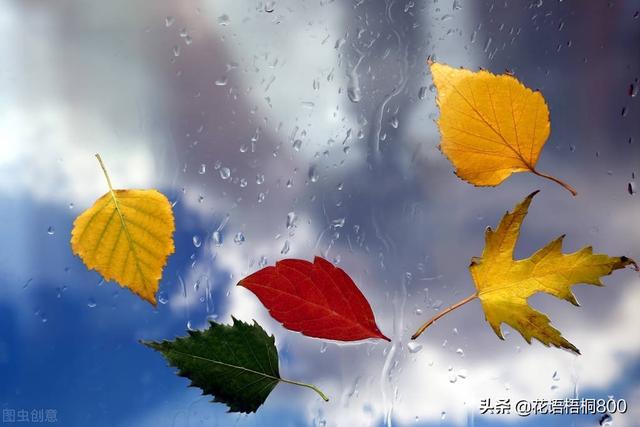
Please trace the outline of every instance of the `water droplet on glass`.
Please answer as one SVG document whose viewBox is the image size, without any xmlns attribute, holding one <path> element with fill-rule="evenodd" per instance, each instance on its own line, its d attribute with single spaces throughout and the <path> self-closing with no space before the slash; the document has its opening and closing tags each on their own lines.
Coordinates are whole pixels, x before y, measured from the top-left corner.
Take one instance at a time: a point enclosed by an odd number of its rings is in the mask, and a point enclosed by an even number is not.
<svg viewBox="0 0 640 427">
<path fill-rule="evenodd" d="M 47 230 L 47 234 L 52 235 L 56 234 L 55 233 L 55 228 L 53 226 L 49 226 Z"/>
<path fill-rule="evenodd" d="M 612 426 L 613 426 L 613 419 L 611 415 L 607 414 L 603 414 L 600 418 L 599 421 L 599 425 L 604 427 L 605 426 L 609 427 Z"/>
<path fill-rule="evenodd" d="M 222 167 L 219 172 L 220 176 L 223 180 L 229 179 L 231 175 L 231 172 L 229 168 L 227 167 Z"/>
<path fill-rule="evenodd" d="M 167 304 L 168 300 L 168 297 L 166 292 L 165 291 L 161 291 L 158 295 L 158 300 L 162 305 Z"/>
<path fill-rule="evenodd" d="M 327 344 L 323 342 L 321 345 L 320 349 L 320 353 L 325 353 L 327 349 Z"/>
<path fill-rule="evenodd" d="M 224 15 L 220 15 L 217 19 L 218 24 L 222 26 L 226 26 L 229 25 L 230 21 L 230 19 L 228 15 L 226 14 L 222 14 Z"/>
<path fill-rule="evenodd" d="M 446 419 L 446 415 L 447 415 L 445 411 L 442 411 L 441 414 L 441 420 L 445 420 Z"/>
<path fill-rule="evenodd" d="M 637 190 L 636 189 L 636 184 L 634 181 L 630 181 L 629 183 L 628 181 L 627 190 L 630 195 L 631 195 L 635 194 Z"/>
<path fill-rule="evenodd" d="M 179 57 L 180 53 L 180 47 L 176 45 L 177 46 L 174 46 L 172 50 L 174 57 Z"/>
<path fill-rule="evenodd" d="M 335 229 L 344 227 L 346 220 L 344 217 L 342 218 L 338 218 L 331 221 L 331 226 Z"/>
<path fill-rule="evenodd" d="M 214 86 L 226 86 L 228 82 L 228 77 L 226 76 L 224 76 L 220 78 L 215 80 L 214 84 L 216 85 Z"/>
<path fill-rule="evenodd" d="M 308 172 L 308 177 L 310 181 L 314 183 L 318 181 L 319 180 L 319 176 L 317 171 L 317 167 L 315 165 L 311 165 Z"/>
<path fill-rule="evenodd" d="M 390 125 L 395 129 L 397 129 L 399 126 L 399 119 L 395 116 L 393 117 L 392 117 L 390 121 Z"/>
<path fill-rule="evenodd" d="M 464 351 L 460 348 L 459 347 L 456 351 L 456 352 L 460 357 L 464 357 Z"/>
<path fill-rule="evenodd" d="M 420 351 L 423 347 L 423 345 L 421 344 L 419 344 L 414 341 L 409 341 L 411 342 L 407 343 L 407 347 L 410 353 L 416 353 Z"/>
<path fill-rule="evenodd" d="M 243 233 L 242 232 L 238 232 L 234 237 L 234 242 L 239 245 L 240 245 L 245 241 L 245 237 Z"/>
<path fill-rule="evenodd" d="M 165 25 L 167 28 L 172 26 L 175 21 L 175 18 L 171 16 L 167 16 L 165 19 Z"/>
<path fill-rule="evenodd" d="M 296 151 L 300 151 L 302 144 L 302 140 L 298 139 L 296 139 L 293 143 L 292 145 L 293 147 Z"/>
<path fill-rule="evenodd" d="M 206 173 L 206 164 L 201 164 L 199 169 L 198 173 L 202 175 Z"/>
<path fill-rule="evenodd" d="M 287 255 L 290 250 L 290 243 L 288 239 L 285 241 L 280 253 L 283 255 Z"/>
<path fill-rule="evenodd" d="M 215 246 L 222 246 L 223 243 L 222 236 L 221 232 L 216 230 L 212 234 L 212 239 Z"/>
<path fill-rule="evenodd" d="M 427 92 L 428 88 L 425 86 L 421 86 L 418 93 L 418 98 L 421 100 L 425 99 Z"/>
<path fill-rule="evenodd" d="M 289 229 L 293 228 L 297 219 L 297 216 L 294 211 L 292 211 L 287 214 L 286 223 L 286 228 Z"/>
<path fill-rule="evenodd" d="M 347 94 L 350 101 L 354 103 L 358 103 L 361 99 L 361 95 L 358 76 L 357 76 L 355 68 L 350 72 L 348 76 L 349 78 L 347 90 Z"/>
<path fill-rule="evenodd" d="M 268 1 L 265 3 L 264 10 L 266 13 L 270 13 L 274 12 L 275 5 L 275 1 Z"/>
<path fill-rule="evenodd" d="M 415 314 L 418 315 L 418 316 L 423 314 L 423 312 L 420 308 L 416 308 L 415 310 Z"/>
<path fill-rule="evenodd" d="M 454 0 L 452 6 L 452 10 L 456 11 L 457 10 L 461 10 L 462 8 L 462 4 L 461 6 L 460 0 Z"/>
<path fill-rule="evenodd" d="M 198 235 L 194 235 L 192 238 L 193 244 L 196 248 L 199 248 L 200 247 L 202 242 L 200 237 Z"/>
<path fill-rule="evenodd" d="M 90 308 L 95 308 L 97 305 L 96 301 L 92 298 L 89 298 L 87 305 Z"/>
<path fill-rule="evenodd" d="M 263 184 L 265 180 L 265 178 L 264 174 L 260 174 L 256 175 L 256 184 L 259 185 Z"/>
</svg>

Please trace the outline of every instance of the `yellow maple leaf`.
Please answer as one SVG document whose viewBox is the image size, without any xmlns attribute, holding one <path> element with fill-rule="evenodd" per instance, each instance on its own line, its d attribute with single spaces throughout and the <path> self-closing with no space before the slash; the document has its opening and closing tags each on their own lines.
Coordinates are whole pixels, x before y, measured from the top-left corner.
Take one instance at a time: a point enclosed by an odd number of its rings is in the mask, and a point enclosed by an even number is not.
<svg viewBox="0 0 640 427">
<path fill-rule="evenodd" d="M 95 269 L 107 280 L 114 280 L 152 304 L 156 305 L 156 294 L 167 257 L 174 252 L 173 234 L 175 227 L 171 204 L 165 196 L 156 190 L 114 190 L 101 158 L 96 154 L 107 180 L 109 191 L 97 200 L 94 204 L 75 219 L 72 231 L 71 244 L 73 253 L 79 256 L 89 269 Z"/>
<path fill-rule="evenodd" d="M 457 177 L 477 186 L 496 186 L 514 173 L 530 172 L 560 184 L 575 196 L 576 192 L 572 187 L 557 178 L 538 171 L 536 165 L 541 151 L 550 133 L 549 110 L 541 93 L 527 88 L 510 74 L 496 75 L 486 71 L 472 72 L 466 69 L 458 69 L 442 64 L 429 61 L 434 84 L 437 90 L 437 103 L 440 109 L 438 124 L 441 135 L 440 150 L 453 163 Z"/>
<path fill-rule="evenodd" d="M 579 354 L 579 350 L 562 336 L 560 332 L 551 326 L 549 318 L 528 305 L 527 299 L 536 293 L 543 292 L 565 300 L 577 306 L 578 302 L 571 290 L 571 286 L 577 284 L 587 284 L 602 286 L 600 278 L 629 265 L 638 266 L 634 261 L 626 257 L 610 257 L 604 254 L 593 254 L 592 247 L 585 247 L 573 253 L 567 254 L 562 253 L 563 236 L 554 240 L 528 258 L 517 260 L 513 259 L 514 248 L 520 233 L 520 228 L 536 191 L 528 196 L 514 208 L 513 212 L 506 213 L 495 231 L 488 227 L 485 236 L 485 247 L 481 257 L 474 257 L 469 268 L 477 289 L 476 293 L 444 310 L 435 317 L 423 325 L 413 337 L 417 338 L 427 327 L 445 314 L 474 299 L 480 299 L 487 321 L 498 336 L 502 339 L 501 324 L 506 323 L 520 333 L 529 344 L 533 337 L 545 345 L 568 349 Z"/>
</svg>

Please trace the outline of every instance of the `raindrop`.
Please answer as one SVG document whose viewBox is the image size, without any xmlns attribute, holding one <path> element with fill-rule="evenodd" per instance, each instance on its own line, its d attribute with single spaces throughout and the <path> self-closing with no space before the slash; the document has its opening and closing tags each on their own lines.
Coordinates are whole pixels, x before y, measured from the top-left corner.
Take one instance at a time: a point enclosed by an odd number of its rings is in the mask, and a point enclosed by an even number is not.
<svg viewBox="0 0 640 427">
<path fill-rule="evenodd" d="M 390 125 L 395 129 L 397 129 L 399 126 L 399 121 L 397 117 L 395 115 L 390 121 Z"/>
<path fill-rule="evenodd" d="M 275 1 L 269 1 L 265 3 L 264 10 L 266 13 L 270 13 L 274 12 L 275 5 Z"/>
<path fill-rule="evenodd" d="M 245 178 L 241 178 L 239 182 L 240 187 L 243 188 L 247 187 L 248 183 L 246 179 Z"/>
<path fill-rule="evenodd" d="M 460 0 L 454 0 L 453 2 L 452 9 L 453 11 L 460 10 L 462 9 L 462 5 L 460 4 Z"/>
<path fill-rule="evenodd" d="M 220 176 L 223 180 L 225 180 L 229 179 L 231 175 L 231 171 L 230 170 L 228 167 L 222 167 L 219 172 Z"/>
<path fill-rule="evenodd" d="M 464 357 L 464 351 L 460 348 L 459 347 L 456 351 L 456 352 L 460 357 Z"/>
<path fill-rule="evenodd" d="M 492 38 L 490 37 L 489 37 L 486 42 L 484 48 L 484 52 L 486 52 L 488 51 L 490 47 L 492 42 Z"/>
<path fill-rule="evenodd" d="M 256 177 L 256 184 L 260 185 L 264 183 L 265 179 L 265 178 L 264 174 L 258 174 Z"/>
<path fill-rule="evenodd" d="M 290 243 L 288 239 L 285 241 L 280 253 L 283 255 L 287 255 L 290 250 Z"/>
<path fill-rule="evenodd" d="M 446 419 L 446 415 L 447 415 L 445 411 L 442 411 L 441 414 L 441 420 L 445 420 Z"/>
<path fill-rule="evenodd" d="M 613 425 L 613 420 L 612 416 L 608 414 L 603 414 L 599 420 L 599 425 L 605 427 L 603 426 L 607 426 L 608 427 Z"/>
<path fill-rule="evenodd" d="M 220 15 L 217 19 L 218 24 L 222 26 L 226 26 L 229 25 L 230 21 L 230 19 L 228 15 L 226 14 L 222 14 L 224 15 Z"/>
<path fill-rule="evenodd" d="M 175 18 L 171 16 L 167 16 L 165 19 L 165 25 L 167 28 L 172 26 L 175 21 Z"/>
<path fill-rule="evenodd" d="M 425 86 L 421 86 L 418 93 L 418 98 L 421 100 L 425 99 L 427 92 L 428 88 Z"/>
<path fill-rule="evenodd" d="M 422 344 L 419 344 L 414 341 L 409 341 L 411 342 L 407 343 L 407 347 L 410 353 L 416 353 L 420 351 L 423 347 Z"/>
<path fill-rule="evenodd" d="M 296 139 L 293 143 L 293 147 L 296 151 L 300 151 L 302 145 L 302 141 L 300 139 Z"/>
<path fill-rule="evenodd" d="M 158 300 L 162 305 L 167 304 L 168 300 L 168 297 L 166 292 L 165 291 L 161 291 L 158 295 Z"/>
<path fill-rule="evenodd" d="M 355 85 L 349 85 L 347 89 L 347 94 L 350 101 L 354 103 L 358 103 L 361 99 L 360 90 L 359 86 Z"/>
<path fill-rule="evenodd" d="M 338 218 L 331 221 L 331 225 L 334 229 L 336 228 L 340 228 L 344 227 L 346 220 L 343 216 L 342 218 Z"/>
<path fill-rule="evenodd" d="M 319 180 L 319 176 L 318 174 L 316 165 L 311 165 L 308 172 L 308 176 L 309 180 L 313 183 L 317 182 Z"/>
<path fill-rule="evenodd" d="M 192 325 L 190 320 L 188 321 L 187 322 L 186 326 L 188 330 L 193 330 Z"/>
<path fill-rule="evenodd" d="M 206 173 L 206 164 L 202 163 L 204 164 L 201 164 L 198 172 L 201 176 L 202 175 Z"/>
<path fill-rule="evenodd" d="M 197 235 L 193 235 L 192 239 L 193 243 L 193 245 L 197 248 L 199 248 L 200 247 L 202 243 L 201 238 Z"/>
<path fill-rule="evenodd" d="M 552 380 L 555 381 L 559 381 L 560 379 L 559 375 L 557 371 L 554 371 L 554 372 L 552 376 Z"/>
<path fill-rule="evenodd" d="M 217 79 L 214 83 L 217 86 L 226 86 L 228 82 L 228 78 L 227 76 L 223 76 L 223 77 Z"/>
<path fill-rule="evenodd" d="M 180 54 L 180 47 L 176 45 L 177 46 L 174 46 L 172 50 L 174 57 L 178 57 Z"/>
<path fill-rule="evenodd" d="M 243 233 L 242 232 L 238 232 L 234 237 L 234 242 L 239 245 L 240 245 L 245 241 L 245 237 Z"/>
<path fill-rule="evenodd" d="M 415 314 L 418 315 L 422 315 L 423 313 L 423 312 L 420 308 L 416 308 L 415 310 Z"/>
<path fill-rule="evenodd" d="M 286 224 L 286 228 L 289 229 L 293 228 L 297 219 L 297 216 L 294 211 L 292 211 L 287 214 Z"/>
<path fill-rule="evenodd" d="M 320 353 L 325 353 L 327 349 L 327 345 L 324 341 L 321 345 L 320 349 Z"/>
<path fill-rule="evenodd" d="M 636 183 L 633 181 L 629 181 L 627 187 L 628 193 L 631 195 L 635 194 L 637 190 L 636 189 Z"/>
<path fill-rule="evenodd" d="M 220 231 L 217 230 L 212 233 L 212 239 L 216 247 L 222 246 L 223 242 L 223 240 L 222 235 Z"/>
<path fill-rule="evenodd" d="M 92 298 L 89 298 L 87 305 L 90 308 L 95 308 L 97 305 L 96 301 Z"/>
<path fill-rule="evenodd" d="M 54 235 L 55 233 L 55 228 L 53 226 L 49 226 L 47 230 L 47 233 L 50 235 Z"/>
</svg>

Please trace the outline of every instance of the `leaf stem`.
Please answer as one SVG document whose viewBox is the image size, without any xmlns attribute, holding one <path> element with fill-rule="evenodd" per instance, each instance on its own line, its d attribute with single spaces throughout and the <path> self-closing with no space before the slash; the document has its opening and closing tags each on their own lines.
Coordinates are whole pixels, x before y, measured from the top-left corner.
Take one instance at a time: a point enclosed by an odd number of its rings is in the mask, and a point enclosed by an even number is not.
<svg viewBox="0 0 640 427">
<path fill-rule="evenodd" d="M 329 399 L 319 388 L 314 385 L 282 378 L 279 378 L 279 381 L 290 384 L 305 387 L 310 389 L 316 392 L 325 402 L 329 402 Z"/>
<path fill-rule="evenodd" d="M 574 198 L 578 194 L 576 190 L 571 186 L 567 183 L 559 179 L 547 174 L 540 172 L 533 168 L 531 169 L 532 173 L 539 176 L 550 180 L 560 185 L 570 192 Z"/>
<path fill-rule="evenodd" d="M 477 298 L 479 294 L 475 293 L 446 308 L 426 322 L 412 335 L 411 339 L 414 340 L 418 338 L 430 325 L 434 323 L 442 317 L 452 311 L 473 300 Z"/>
<path fill-rule="evenodd" d="M 101 157 L 100 154 L 96 153 L 95 156 L 97 159 L 101 167 L 109 187 L 109 188 L 112 194 L 113 193 L 113 189 L 111 181 L 105 166 Z"/>
</svg>

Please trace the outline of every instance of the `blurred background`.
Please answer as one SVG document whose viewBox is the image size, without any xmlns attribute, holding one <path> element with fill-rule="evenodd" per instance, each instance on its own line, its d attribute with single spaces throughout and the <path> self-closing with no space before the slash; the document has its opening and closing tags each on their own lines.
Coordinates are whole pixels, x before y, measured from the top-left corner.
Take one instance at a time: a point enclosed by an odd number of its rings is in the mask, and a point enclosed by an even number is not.
<svg viewBox="0 0 640 427">
<path fill-rule="evenodd" d="M 73 426 L 585 426 L 636 426 L 640 417 L 640 278 L 629 268 L 605 278 L 606 288 L 576 286 L 579 308 L 548 296 L 534 296 L 529 303 L 549 315 L 556 327 L 583 352 L 582 357 L 526 341 L 505 325 L 506 341 L 499 341 L 485 321 L 477 301 L 443 318 L 411 346 L 408 339 L 418 326 L 443 308 L 474 292 L 467 266 L 483 249 L 483 232 L 532 190 L 541 189 L 526 219 L 515 256 L 524 258 L 556 236 L 566 233 L 565 252 L 592 244 L 597 252 L 640 258 L 640 202 L 634 179 L 640 171 L 640 1 L 313 0 L 240 1 L 226 0 L 165 1 L 115 0 L 109 2 L 5 0 L 0 3 L 0 259 L 0 405 L 3 410 L 55 409 L 58 425 Z M 456 66 L 513 72 L 525 85 L 541 90 L 551 110 L 551 135 L 540 157 L 539 168 L 571 183 L 580 193 L 575 199 L 557 185 L 526 173 L 513 176 L 498 188 L 475 188 L 456 178 L 448 161 L 437 150 L 435 91 L 425 62 L 428 57 Z M 93 154 L 101 153 L 116 188 L 159 188 L 174 202 L 176 251 L 165 269 L 155 309 L 115 283 L 106 283 L 72 254 L 69 243 L 72 220 L 108 189 Z M 206 325 L 208 319 L 229 323 L 231 314 L 243 320 L 255 319 L 276 336 L 283 376 L 317 384 L 332 398 L 328 404 L 307 390 L 281 383 L 255 415 L 230 414 L 169 369 L 161 356 L 138 344 L 139 339 L 170 339 Z M 394 342 L 365 342 L 347 345 L 304 337 L 275 323 L 251 292 L 234 286 L 240 278 L 285 257 L 312 259 L 316 254 L 326 257 L 349 273 L 370 301 L 380 327 Z M 627 414 L 524 417 L 480 414 L 481 399 L 610 398 L 628 400 Z"/>
</svg>

